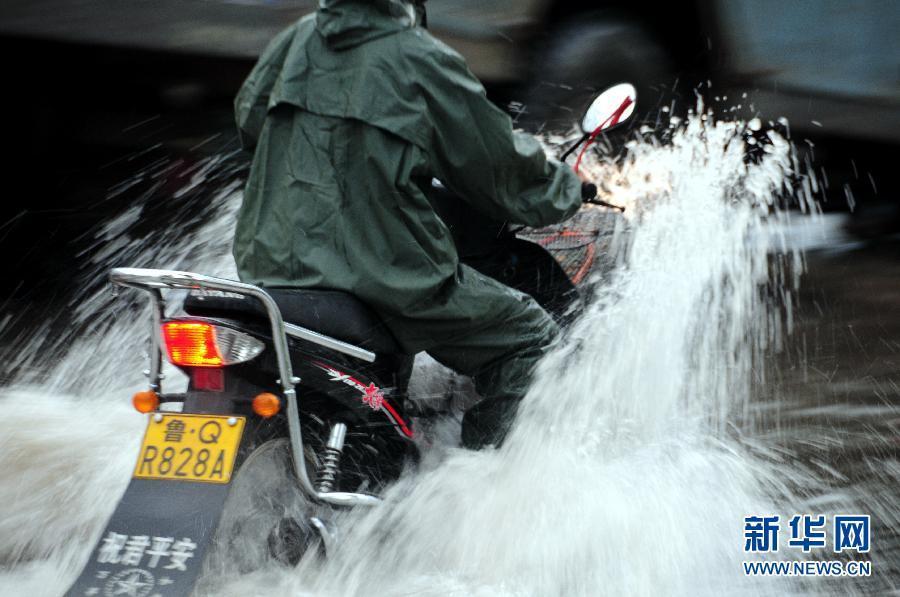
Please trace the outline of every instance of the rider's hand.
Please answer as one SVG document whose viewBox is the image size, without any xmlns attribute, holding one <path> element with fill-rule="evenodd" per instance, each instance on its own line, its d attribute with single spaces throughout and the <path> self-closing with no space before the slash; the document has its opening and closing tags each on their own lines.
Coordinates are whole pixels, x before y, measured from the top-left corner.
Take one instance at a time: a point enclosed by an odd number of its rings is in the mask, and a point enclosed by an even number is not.
<svg viewBox="0 0 900 597">
<path fill-rule="evenodd" d="M 583 181 L 581 189 L 581 193 L 582 201 L 589 202 L 597 196 L 597 187 L 593 182 Z"/>
</svg>

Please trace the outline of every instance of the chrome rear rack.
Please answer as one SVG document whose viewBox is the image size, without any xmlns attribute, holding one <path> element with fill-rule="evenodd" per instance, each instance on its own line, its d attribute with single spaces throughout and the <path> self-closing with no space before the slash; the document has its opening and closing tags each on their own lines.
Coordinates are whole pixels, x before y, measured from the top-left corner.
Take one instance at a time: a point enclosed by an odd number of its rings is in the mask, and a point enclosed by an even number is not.
<svg viewBox="0 0 900 597">
<path fill-rule="evenodd" d="M 151 335 L 149 378 L 151 390 L 160 391 L 162 349 L 159 332 L 164 315 L 164 301 L 161 291 L 173 289 L 223 291 L 253 298 L 261 302 L 269 319 L 280 378 L 278 382 L 281 386 L 287 405 L 287 416 L 294 471 L 301 489 L 312 499 L 318 502 L 339 506 L 375 505 L 381 502 L 380 498 L 366 494 L 339 492 L 321 492 L 316 490 L 310 479 L 305 464 L 302 434 L 295 385 L 301 380 L 293 375 L 287 336 L 298 338 L 370 362 L 375 361 L 376 355 L 372 352 L 305 328 L 284 322 L 279 308 L 271 296 L 260 287 L 232 280 L 173 270 L 129 268 L 114 268 L 110 274 L 110 281 L 117 285 L 138 289 L 151 295 L 151 314 L 154 331 Z"/>
</svg>

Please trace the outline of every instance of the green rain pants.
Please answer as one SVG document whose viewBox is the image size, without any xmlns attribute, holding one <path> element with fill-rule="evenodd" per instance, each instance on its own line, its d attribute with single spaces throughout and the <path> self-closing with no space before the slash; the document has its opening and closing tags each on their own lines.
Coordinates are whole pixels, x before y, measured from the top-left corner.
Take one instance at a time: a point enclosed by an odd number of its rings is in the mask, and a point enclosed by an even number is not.
<svg viewBox="0 0 900 597">
<path fill-rule="evenodd" d="M 531 297 L 508 287 L 464 265 L 460 265 L 458 279 L 441 297 L 408 315 L 379 311 L 379 315 L 401 344 L 411 352 L 425 351 L 438 362 L 473 379 L 476 388 L 483 401 L 467 410 L 463 419 L 462 441 L 467 448 L 478 448 L 502 442 L 515 414 L 519 402 L 528 388 L 536 365 L 558 332 L 558 327 L 547 312 Z"/>
</svg>

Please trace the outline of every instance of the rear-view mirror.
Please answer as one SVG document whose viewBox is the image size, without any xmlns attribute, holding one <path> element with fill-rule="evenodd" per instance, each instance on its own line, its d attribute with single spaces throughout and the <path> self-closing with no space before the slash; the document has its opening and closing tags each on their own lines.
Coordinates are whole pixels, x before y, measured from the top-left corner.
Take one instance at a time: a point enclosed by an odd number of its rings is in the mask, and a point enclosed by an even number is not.
<svg viewBox="0 0 900 597">
<path fill-rule="evenodd" d="M 610 129 L 628 120 L 634 112 L 637 94 L 635 87 L 629 83 L 621 83 L 607 89 L 594 99 L 586 111 L 582 120 L 581 127 L 585 135 Z"/>
</svg>

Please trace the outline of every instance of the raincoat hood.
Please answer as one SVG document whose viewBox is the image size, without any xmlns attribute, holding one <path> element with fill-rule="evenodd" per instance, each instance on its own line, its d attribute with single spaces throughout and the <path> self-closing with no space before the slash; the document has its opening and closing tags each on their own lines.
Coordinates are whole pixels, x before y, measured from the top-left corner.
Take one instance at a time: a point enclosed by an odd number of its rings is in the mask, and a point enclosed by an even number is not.
<svg viewBox="0 0 900 597">
<path fill-rule="evenodd" d="M 252 150 L 260 136 L 267 113 L 277 105 L 286 104 L 315 113 L 345 118 L 394 120 L 387 128 L 421 145 L 427 144 L 421 121 L 423 106 L 397 114 L 394 97 L 401 88 L 413 93 L 413 86 L 398 81 L 399 74 L 413 67 L 396 64 L 404 54 L 417 55 L 416 45 L 423 43 L 419 21 L 424 18 L 424 2 L 409 0 L 320 0 L 318 11 L 302 18 L 279 34 L 268 46 L 236 98 L 235 107 L 238 126 L 243 147 Z M 421 98 L 414 97 L 409 102 L 421 104 Z M 391 62 L 382 69 L 378 64 Z"/>
<path fill-rule="evenodd" d="M 316 27 L 330 49 L 339 50 L 349 48 L 386 35 L 417 26 L 419 19 L 416 3 L 410 0 L 320 0 L 319 9 L 316 15 Z"/>
</svg>

